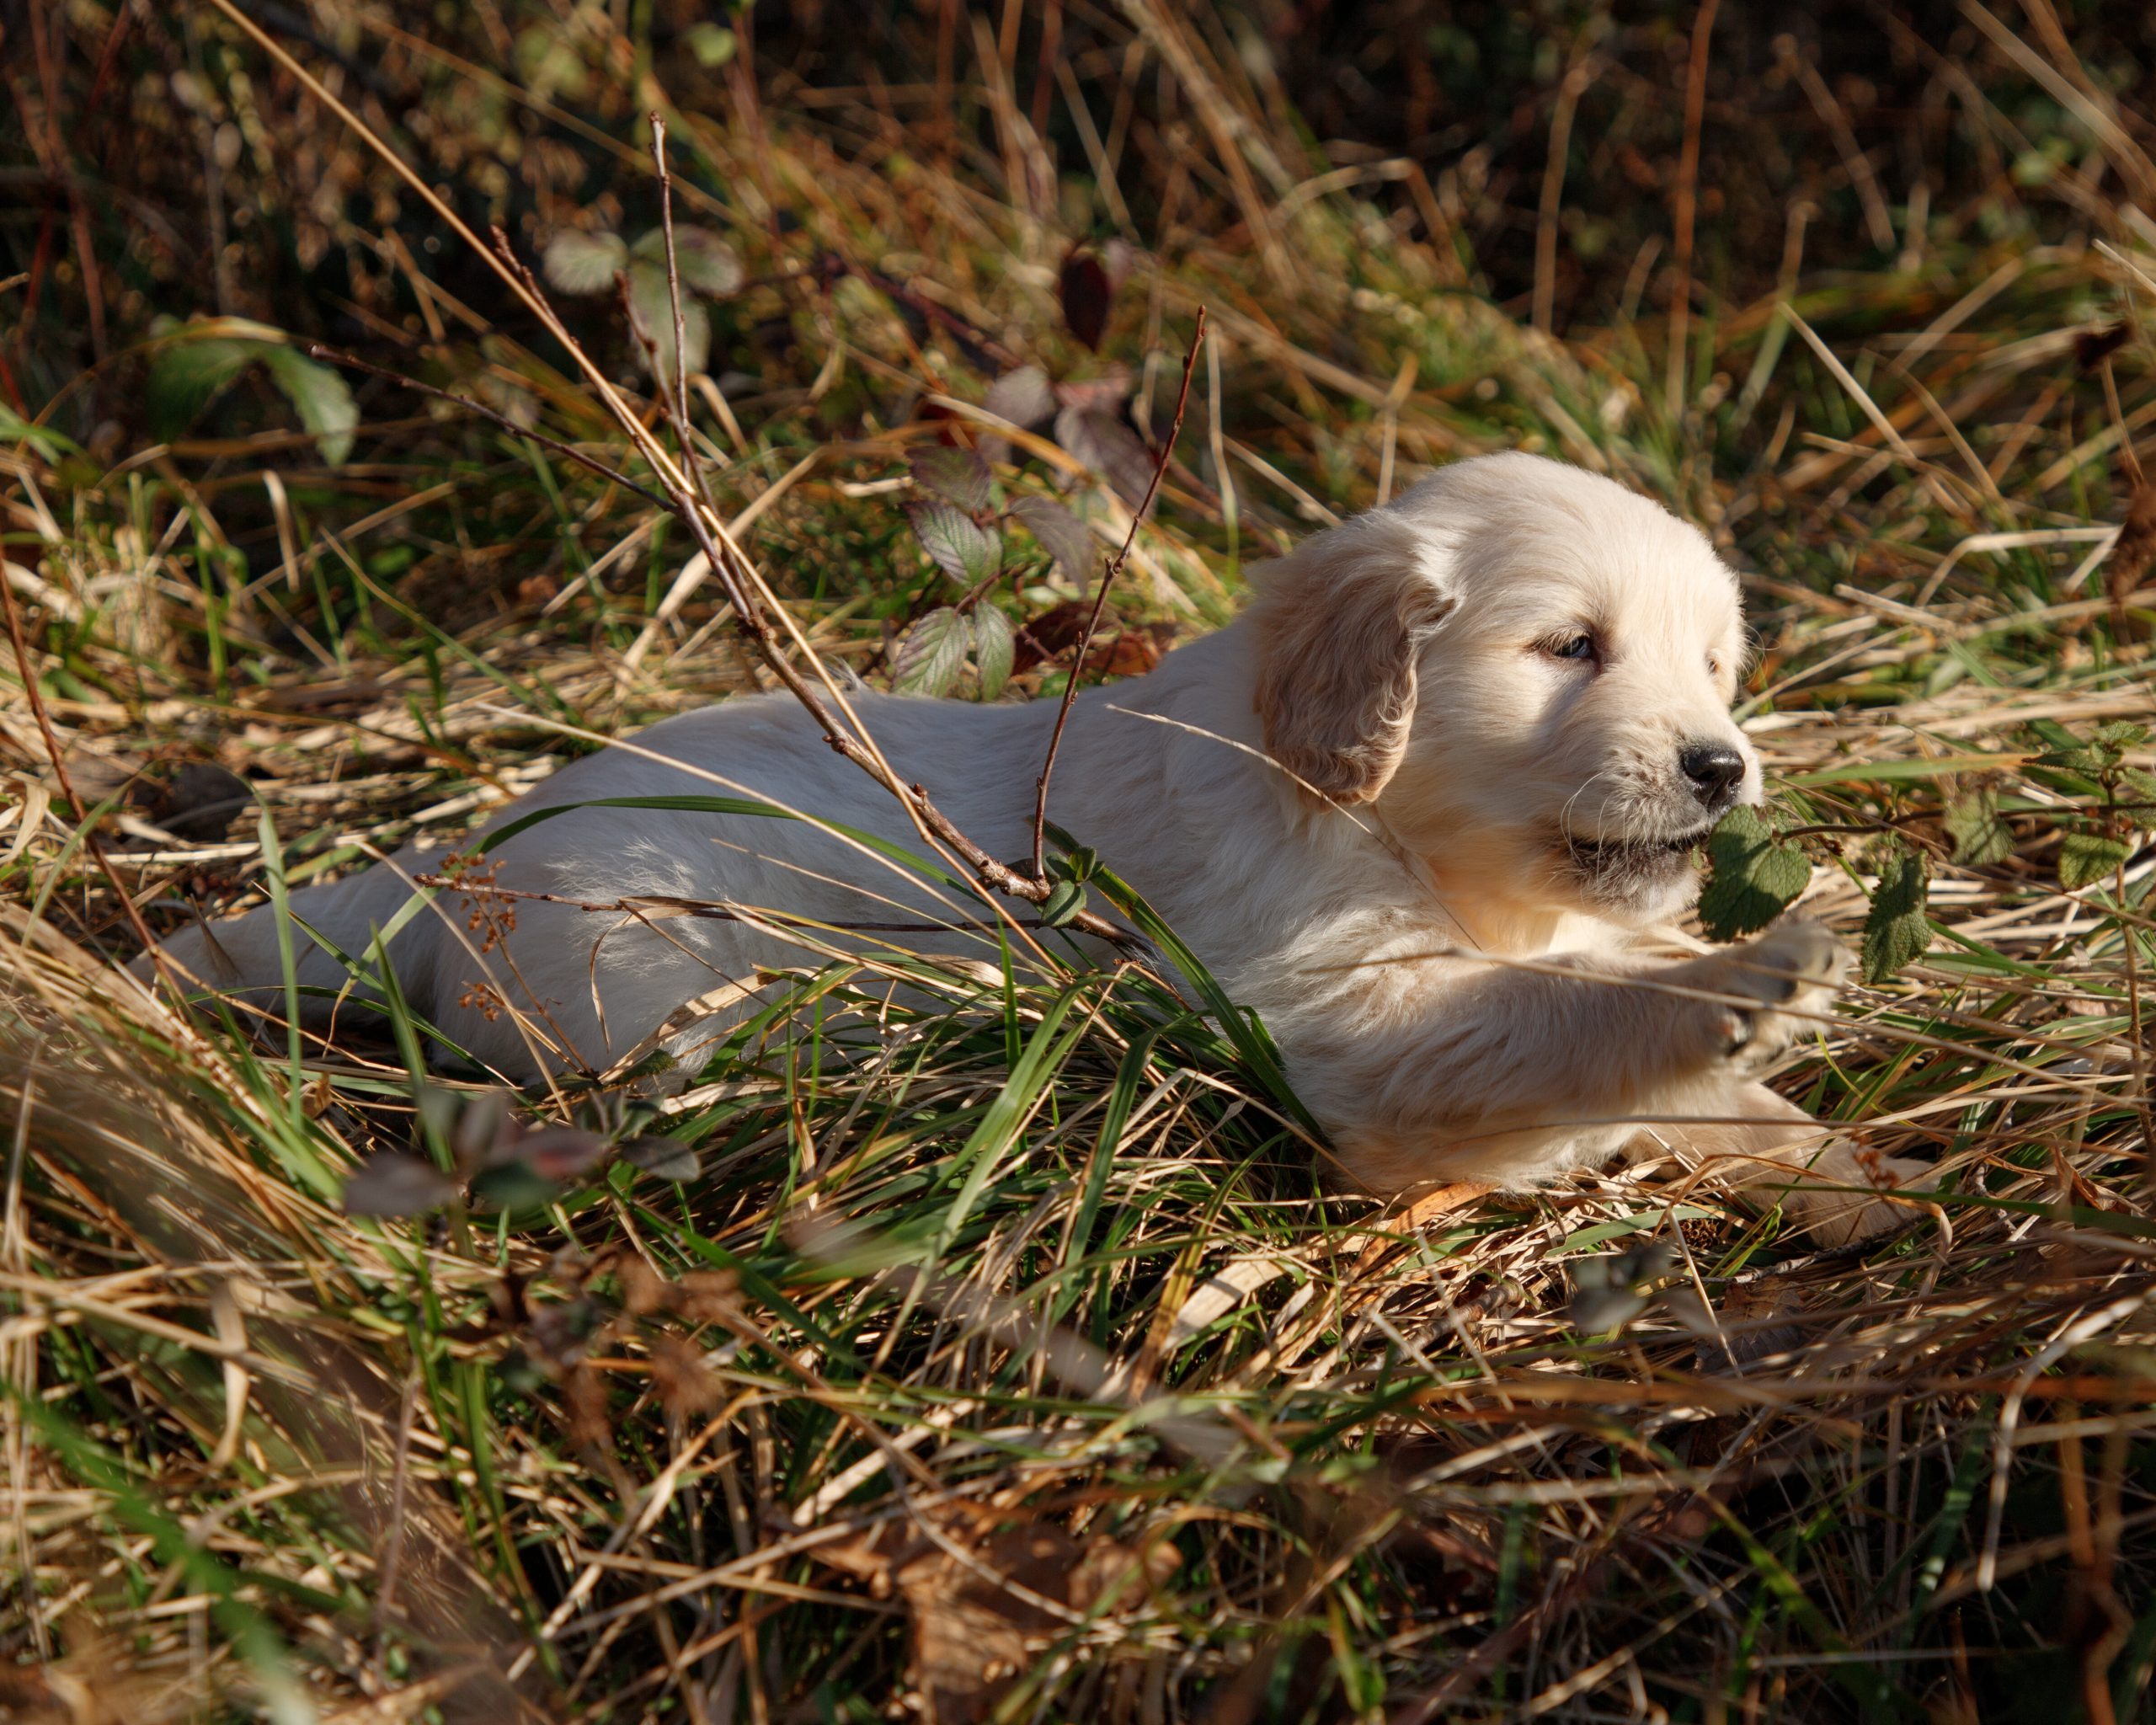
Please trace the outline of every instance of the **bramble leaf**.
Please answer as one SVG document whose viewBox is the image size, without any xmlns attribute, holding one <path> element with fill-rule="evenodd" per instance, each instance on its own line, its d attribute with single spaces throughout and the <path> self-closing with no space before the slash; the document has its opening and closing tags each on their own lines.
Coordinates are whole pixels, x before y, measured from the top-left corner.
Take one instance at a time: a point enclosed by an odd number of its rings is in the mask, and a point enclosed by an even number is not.
<svg viewBox="0 0 2156 1725">
<path fill-rule="evenodd" d="M 1092 537 L 1084 522 L 1063 504 L 1045 496 L 1025 496 L 1013 502 L 1011 511 L 1024 524 L 1066 578 L 1075 584 L 1083 596 L 1090 590 L 1090 579 L 1098 561 Z"/>
<path fill-rule="evenodd" d="M 1075 880 L 1065 879 L 1058 882 L 1051 889 L 1042 906 L 1042 920 L 1050 927 L 1065 927 L 1086 910 L 1086 893 L 1083 884 Z"/>
<path fill-rule="evenodd" d="M 1054 417 L 1059 407 L 1054 387 L 1044 371 L 1035 366 L 1025 366 L 1004 375 L 990 386 L 983 399 L 985 410 L 1022 429 L 1030 430 Z"/>
<path fill-rule="evenodd" d="M 627 248 L 618 235 L 607 232 L 589 232 L 567 229 L 553 236 L 544 254 L 543 266 L 547 280 L 562 292 L 581 296 L 606 291 L 616 274 L 627 265 Z"/>
<path fill-rule="evenodd" d="M 940 607 L 919 619 L 908 632 L 894 659 L 893 686 L 898 692 L 939 697 L 949 692 L 963 665 L 974 636 L 968 619 L 950 607 Z"/>
<path fill-rule="evenodd" d="M 298 413 L 302 425 L 313 435 L 325 464 L 339 466 L 350 454 L 360 415 L 355 399 L 342 376 L 329 367 L 305 357 L 287 346 L 265 346 L 262 356 L 270 379 Z"/>
<path fill-rule="evenodd" d="M 1928 862 L 1923 852 L 1897 846 L 1882 862 L 1879 885 L 1873 895 L 1862 943 L 1862 970 L 1865 981 L 1876 985 L 1888 980 L 1928 950 L 1932 932 L 1926 912 L 1928 898 Z"/>
<path fill-rule="evenodd" d="M 991 499 L 991 473 L 986 462 L 973 449 L 936 445 L 915 452 L 909 465 L 915 484 L 970 514 L 988 508 Z"/>
<path fill-rule="evenodd" d="M 2059 882 L 2065 889 L 2071 891 L 2110 880 L 2130 855 L 2127 845 L 2117 839 L 2095 833 L 2069 833 L 2064 838 L 2058 866 Z"/>
<path fill-rule="evenodd" d="M 2013 832 L 1999 813 L 1996 793 L 1988 789 L 1980 789 L 1956 797 L 1945 807 L 1943 825 L 1953 842 L 1953 861 L 1969 868 L 1988 867 L 2004 859 L 2013 849 Z"/>
<path fill-rule="evenodd" d="M 940 499 L 914 499 L 905 510 L 924 550 L 943 570 L 969 589 L 992 579 L 1001 566 L 1000 538 L 980 527 L 960 510 Z"/>
<path fill-rule="evenodd" d="M 1710 938 L 1726 942 L 1766 927 L 1804 891 L 1811 879 L 1811 862 L 1800 847 L 1777 841 L 1757 809 L 1740 804 L 1724 816 L 1706 841 L 1710 876 L 1698 903 L 1702 927 Z"/>
<path fill-rule="evenodd" d="M 984 602 L 974 610 L 971 619 L 974 641 L 974 659 L 979 676 L 981 699 L 992 702 L 1001 694 L 1011 676 L 1015 656 L 1015 639 L 1011 623 L 1007 615 L 994 605 Z"/>
<path fill-rule="evenodd" d="M 746 276 L 739 258 L 729 244 L 709 230 L 697 226 L 677 225 L 675 231 L 675 268 L 685 293 L 723 298 L 738 291 Z M 630 248 L 629 255 L 633 263 L 653 264 L 664 281 L 666 254 L 664 226 L 648 230 Z"/>
</svg>

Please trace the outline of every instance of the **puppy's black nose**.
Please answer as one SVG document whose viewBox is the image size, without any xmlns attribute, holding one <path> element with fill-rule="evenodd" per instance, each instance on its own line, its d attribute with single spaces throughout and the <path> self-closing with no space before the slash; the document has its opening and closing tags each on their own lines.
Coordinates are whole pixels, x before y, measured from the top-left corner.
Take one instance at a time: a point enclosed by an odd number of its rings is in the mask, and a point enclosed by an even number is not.
<svg viewBox="0 0 2156 1725">
<path fill-rule="evenodd" d="M 1712 809 L 1725 806 L 1746 773 L 1745 761 L 1736 750 L 1722 744 L 1692 744 L 1679 750 L 1678 763 L 1700 804 Z"/>
</svg>

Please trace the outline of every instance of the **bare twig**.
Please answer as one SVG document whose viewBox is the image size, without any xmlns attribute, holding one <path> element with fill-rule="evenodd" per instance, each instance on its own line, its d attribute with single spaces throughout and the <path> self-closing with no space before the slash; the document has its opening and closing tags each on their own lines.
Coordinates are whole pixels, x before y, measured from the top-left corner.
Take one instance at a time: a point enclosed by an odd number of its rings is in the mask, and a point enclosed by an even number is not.
<svg viewBox="0 0 2156 1725">
<path fill-rule="evenodd" d="M 659 507 L 668 507 L 666 498 L 567 442 L 520 425 L 503 413 L 473 398 L 451 392 L 318 343 L 308 343 L 304 349 L 309 356 L 337 366 L 380 377 L 419 393 L 466 409 L 511 435 L 529 441 L 568 457 L 597 475 L 632 491 Z"/>
<path fill-rule="evenodd" d="M 446 873 L 415 873 L 411 879 L 419 886 L 444 889 L 469 899 L 547 903 L 587 912 L 638 916 L 654 912 L 670 917 L 754 924 L 770 922 L 850 932 L 949 933 L 954 925 L 926 921 L 831 921 L 774 909 L 739 912 L 721 901 L 651 895 L 634 895 L 605 900 L 590 900 L 536 889 L 517 889 Z M 1020 921 L 1018 926 L 1037 929 L 1050 926 L 1038 921 Z"/>
<path fill-rule="evenodd" d="M 1080 639 L 1037 783 L 1032 857 L 1034 879 L 1044 895 L 1049 884 L 1044 857 L 1047 802 L 1050 780 L 1069 715 L 1082 677 L 1086 658 L 1114 582 L 1126 563 L 1140 525 L 1149 513 L 1173 453 L 1187 408 L 1196 360 L 1205 337 L 1207 311 L 1202 304 L 1197 310 L 1193 338 L 1186 355 L 1171 428 L 1158 451 L 1146 490 L 1130 521 L 1124 542 L 1105 570 Z"/>
<path fill-rule="evenodd" d="M 1684 399 L 1685 350 L 1691 290 L 1697 181 L 1710 37 L 1720 0 L 1702 0 L 1693 28 L 1686 91 L 1684 136 L 1676 187 L 1673 256 L 1675 280 L 1670 302 L 1668 340 L 1667 409 L 1673 425 L 1681 421 Z"/>
</svg>

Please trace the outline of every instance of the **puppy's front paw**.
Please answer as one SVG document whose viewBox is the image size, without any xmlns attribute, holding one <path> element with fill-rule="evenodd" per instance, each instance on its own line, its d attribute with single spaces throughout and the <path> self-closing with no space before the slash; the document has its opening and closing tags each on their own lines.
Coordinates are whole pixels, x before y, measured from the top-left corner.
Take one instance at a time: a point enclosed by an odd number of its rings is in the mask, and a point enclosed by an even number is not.
<svg viewBox="0 0 2156 1725">
<path fill-rule="evenodd" d="M 1713 1007 L 1719 1055 L 1741 1074 L 1764 1071 L 1797 1038 L 1817 1028 L 1849 968 L 1849 956 L 1840 943 L 1817 922 L 1796 920 L 1699 963 L 1699 980 L 1711 993 L 1731 998 Z"/>
</svg>

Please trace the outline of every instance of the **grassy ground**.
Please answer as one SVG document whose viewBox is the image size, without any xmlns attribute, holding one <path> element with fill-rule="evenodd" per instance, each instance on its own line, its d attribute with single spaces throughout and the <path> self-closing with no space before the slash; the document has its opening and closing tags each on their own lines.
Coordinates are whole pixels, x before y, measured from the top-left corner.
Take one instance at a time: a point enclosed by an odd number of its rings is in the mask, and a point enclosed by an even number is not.
<svg viewBox="0 0 2156 1725">
<path fill-rule="evenodd" d="M 1885 14 L 1783 46 L 1742 18 L 1612 27 L 1577 8 L 1514 24 L 1230 8 L 956 8 L 725 30 L 687 10 L 526 1 L 409 30 L 390 8 L 31 8 L 10 79 L 0 499 L 17 649 L 0 670 L 0 1087 L 12 1130 L 0 1250 L 6 1563 L 0 1718 L 868 1720 L 910 1706 L 938 1719 L 2122 1719 L 2148 1715 L 2156 1656 L 2147 977 L 2150 502 L 2132 450 L 2156 402 L 2140 310 L 2156 282 L 2133 24 Z M 922 671 L 921 620 L 970 599 L 1016 631 L 1014 693 L 1053 692 L 1070 673 L 1073 578 L 1014 513 L 978 595 L 926 556 L 903 509 L 974 408 L 1058 387 L 1033 434 L 994 444 L 998 510 L 1055 499 L 1104 542 L 1120 539 L 1200 305 L 1210 321 L 1184 435 L 1087 675 L 1126 671 L 1232 611 L 1243 564 L 1459 454 L 1525 446 L 1612 473 L 1705 523 L 1747 575 L 1759 648 L 1748 712 L 1774 773 L 1775 844 L 1721 866 L 1722 916 L 1755 921 L 1791 895 L 1867 950 L 1867 983 L 1780 1084 L 1882 1149 L 1948 1167 L 1940 1201 L 1868 1249 L 1827 1253 L 1706 1191 L 1613 1177 L 1439 1213 L 1397 1213 L 1331 1192 L 1259 1033 L 1148 981 L 1031 961 L 979 975 L 804 947 L 760 1017 L 663 1103 L 623 1081 L 517 1101 L 418 1067 L 414 1036 L 311 1040 L 277 1021 L 186 1023 L 111 968 L 156 932 L 475 820 L 600 736 L 762 681 L 704 586 L 670 599 L 687 538 L 630 483 L 649 469 L 569 360 L 449 227 L 446 211 L 577 280 L 564 231 L 633 246 L 658 221 L 643 114 L 668 114 L 680 222 L 706 231 L 710 384 L 690 404 L 717 500 L 816 650 L 875 681 Z M 645 395 L 608 264 L 563 312 L 610 374 Z M 316 339 L 494 411 L 307 359 Z M 447 201 L 434 207 L 364 147 L 334 96 Z M 1419 100 L 1438 144 L 1388 155 L 1385 128 Z"/>
</svg>

